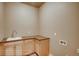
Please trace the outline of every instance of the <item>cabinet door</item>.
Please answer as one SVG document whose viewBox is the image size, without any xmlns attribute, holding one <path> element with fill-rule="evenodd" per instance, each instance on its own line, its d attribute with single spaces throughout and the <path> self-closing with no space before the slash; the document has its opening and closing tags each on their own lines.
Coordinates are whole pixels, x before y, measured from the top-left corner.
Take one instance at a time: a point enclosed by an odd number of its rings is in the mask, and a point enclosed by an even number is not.
<svg viewBox="0 0 79 59">
<path fill-rule="evenodd" d="M 5 55 L 8 56 L 21 56 L 22 54 L 22 46 L 23 42 L 21 41 L 16 41 L 18 42 L 13 42 L 5 44 Z"/>
<path fill-rule="evenodd" d="M 35 51 L 39 56 L 40 54 L 40 44 L 39 40 L 35 40 Z"/>
<path fill-rule="evenodd" d="M 22 41 L 18 41 L 16 44 L 16 56 L 22 56 L 22 46 L 23 42 Z"/>
<path fill-rule="evenodd" d="M 14 42 L 10 42 L 12 43 L 5 43 L 5 56 L 15 56 L 16 54 L 16 46 Z"/>
<path fill-rule="evenodd" d="M 3 44 L 0 44 L 0 56 L 4 56 L 5 54 L 5 48 Z"/>
<path fill-rule="evenodd" d="M 42 56 L 48 56 L 49 54 L 49 40 L 42 40 L 38 42 L 40 42 L 39 47 L 40 47 L 39 51 L 40 49 L 39 54 Z"/>
<path fill-rule="evenodd" d="M 23 55 L 27 55 L 33 52 L 34 50 L 34 40 L 32 39 L 28 39 L 30 40 L 25 40 L 23 43 Z"/>
</svg>

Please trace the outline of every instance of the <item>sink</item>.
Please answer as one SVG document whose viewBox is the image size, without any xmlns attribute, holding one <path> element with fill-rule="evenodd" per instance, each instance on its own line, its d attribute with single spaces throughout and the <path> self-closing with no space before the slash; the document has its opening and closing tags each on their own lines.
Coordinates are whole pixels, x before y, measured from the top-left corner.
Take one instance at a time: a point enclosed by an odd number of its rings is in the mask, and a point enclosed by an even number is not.
<svg viewBox="0 0 79 59">
<path fill-rule="evenodd" d="M 10 37 L 12 38 L 7 38 L 6 42 L 7 41 L 16 40 L 22 39 L 22 37 Z"/>
</svg>

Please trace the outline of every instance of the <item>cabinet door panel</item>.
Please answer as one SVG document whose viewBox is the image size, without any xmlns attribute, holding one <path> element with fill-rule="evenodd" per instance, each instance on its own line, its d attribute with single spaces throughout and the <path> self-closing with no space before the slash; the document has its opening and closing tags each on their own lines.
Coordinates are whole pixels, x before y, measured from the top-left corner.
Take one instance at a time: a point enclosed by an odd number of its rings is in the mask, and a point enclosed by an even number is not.
<svg viewBox="0 0 79 59">
<path fill-rule="evenodd" d="M 5 43 L 4 47 L 5 45 L 5 55 L 8 56 L 15 56 L 16 54 L 16 47 L 15 43 L 17 42 L 13 42 L 9 43 Z"/>
<path fill-rule="evenodd" d="M 5 54 L 5 48 L 3 44 L 0 44 L 0 56 L 4 56 Z"/>
<path fill-rule="evenodd" d="M 40 55 L 44 56 L 48 56 L 49 54 L 49 44 L 48 40 L 44 40 L 40 42 Z"/>
<path fill-rule="evenodd" d="M 32 39 L 33 40 L 28 39 L 30 40 L 25 40 L 23 44 L 23 55 L 26 55 L 32 53 L 34 50 L 34 40 Z"/>
<path fill-rule="evenodd" d="M 40 55 L 40 42 L 37 40 L 35 40 L 35 52 L 39 53 L 37 54 Z"/>
<path fill-rule="evenodd" d="M 15 55 L 15 51 L 14 46 L 9 46 L 7 47 L 6 47 L 5 51 L 5 55 L 8 56 L 14 56 Z"/>
<path fill-rule="evenodd" d="M 22 56 L 22 46 L 23 42 L 22 41 L 18 41 L 20 42 L 17 42 L 16 47 L 16 56 Z"/>
</svg>

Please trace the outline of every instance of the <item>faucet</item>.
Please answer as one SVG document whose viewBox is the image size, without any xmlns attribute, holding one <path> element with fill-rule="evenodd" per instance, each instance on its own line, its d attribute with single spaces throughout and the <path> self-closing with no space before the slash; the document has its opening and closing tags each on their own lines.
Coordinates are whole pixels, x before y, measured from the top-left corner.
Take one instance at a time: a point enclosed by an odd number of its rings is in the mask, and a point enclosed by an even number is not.
<svg viewBox="0 0 79 59">
<path fill-rule="evenodd" d="M 12 31 L 11 37 L 14 37 L 15 33 L 16 34 L 18 33 L 16 31 Z"/>
</svg>

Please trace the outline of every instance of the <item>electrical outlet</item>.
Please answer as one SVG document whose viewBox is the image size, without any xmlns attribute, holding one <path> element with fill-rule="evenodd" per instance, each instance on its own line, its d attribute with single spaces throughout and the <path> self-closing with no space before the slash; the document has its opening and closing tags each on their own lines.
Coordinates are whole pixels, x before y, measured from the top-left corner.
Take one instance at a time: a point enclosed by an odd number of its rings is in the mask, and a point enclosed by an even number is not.
<svg viewBox="0 0 79 59">
<path fill-rule="evenodd" d="M 66 46 L 67 46 L 67 41 L 63 40 L 59 40 L 59 45 Z"/>
</svg>

